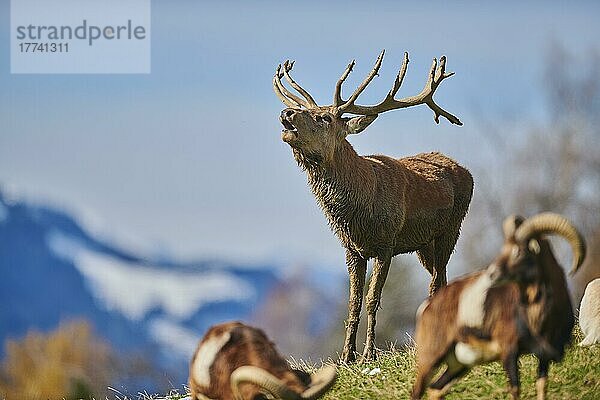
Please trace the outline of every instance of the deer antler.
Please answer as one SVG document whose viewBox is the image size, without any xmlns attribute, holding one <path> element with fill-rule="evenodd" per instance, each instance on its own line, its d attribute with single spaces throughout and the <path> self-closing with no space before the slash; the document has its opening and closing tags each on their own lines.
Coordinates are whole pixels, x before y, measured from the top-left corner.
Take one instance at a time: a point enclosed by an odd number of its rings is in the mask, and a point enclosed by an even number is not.
<svg viewBox="0 0 600 400">
<path fill-rule="evenodd" d="M 402 83 L 406 73 L 409 60 L 407 51 L 405 52 L 402 64 L 391 89 L 381 102 L 372 106 L 354 105 L 357 99 L 378 73 L 383 61 L 385 50 L 383 50 L 378 57 L 373 68 L 364 80 L 347 100 L 343 100 L 341 93 L 343 83 L 352 71 L 355 64 L 355 59 L 350 62 L 336 84 L 331 108 L 339 115 L 346 113 L 361 115 L 376 115 L 390 110 L 404 108 L 422 104 L 426 104 L 434 113 L 435 122 L 439 123 L 440 115 L 453 124 L 463 125 L 459 119 L 436 104 L 433 98 L 435 91 L 443 80 L 453 75 L 453 72 L 445 73 L 446 57 L 442 56 L 438 62 L 434 57 L 425 86 L 419 94 L 397 100 L 394 98 Z M 319 107 L 311 95 L 293 80 L 290 73 L 295 62 L 287 60 L 283 65 L 279 63 L 273 81 L 274 91 L 287 107 L 303 107 L 309 109 Z M 284 76 L 289 84 L 305 98 L 303 99 L 290 92 L 281 81 Z"/>
<path fill-rule="evenodd" d="M 369 74 L 365 79 L 357 88 L 347 101 L 337 107 L 340 113 L 342 113 L 349 108 L 354 106 L 354 102 L 378 73 L 382 63 L 385 50 L 383 50 L 378 57 L 375 64 L 373 68 Z M 337 100 L 343 101 L 341 97 L 341 87 L 343 83 L 347 77 L 350 73 L 355 62 L 353 60 L 339 80 L 336 85 L 336 90 L 334 102 Z"/>
<path fill-rule="evenodd" d="M 446 111 L 437 105 L 433 99 L 433 94 L 444 78 L 445 79 L 455 74 L 453 72 L 445 73 L 446 56 L 442 56 L 438 65 L 437 59 L 434 58 L 429 74 L 428 79 L 422 91 L 417 95 L 397 100 L 394 98 L 402 83 L 407 70 L 409 60 L 407 51 L 405 52 L 403 62 L 392 87 L 385 98 L 379 104 L 372 106 L 367 106 L 355 105 L 354 103 L 357 98 L 377 74 L 382 63 L 385 50 L 382 51 L 370 73 L 348 100 L 344 102 L 341 97 L 341 87 L 343 83 L 352 70 L 354 64 L 354 60 L 350 63 L 338 81 L 336 87 L 334 97 L 334 106 L 337 107 L 339 113 L 350 113 L 360 115 L 375 115 L 390 110 L 409 107 L 421 104 L 427 104 L 434 113 L 435 122 L 439 124 L 439 117 L 443 115 L 449 122 L 462 126 L 462 122 L 455 116 Z"/>
<path fill-rule="evenodd" d="M 348 65 L 346 69 L 336 84 L 334 95 L 333 104 L 334 107 L 338 107 L 344 103 L 344 102 L 341 96 L 341 88 L 343 83 L 351 72 L 355 64 L 355 60 L 352 60 Z"/>
<path fill-rule="evenodd" d="M 308 109 L 313 108 L 317 108 L 319 107 L 313 98 L 308 92 L 295 82 L 289 73 L 292 69 L 295 61 L 286 60 L 283 65 L 279 64 L 273 79 L 274 91 L 281 101 L 289 107 L 304 107 Z M 305 98 L 304 100 L 295 95 L 288 90 L 281 81 L 281 77 L 285 77 L 289 84 Z"/>
</svg>

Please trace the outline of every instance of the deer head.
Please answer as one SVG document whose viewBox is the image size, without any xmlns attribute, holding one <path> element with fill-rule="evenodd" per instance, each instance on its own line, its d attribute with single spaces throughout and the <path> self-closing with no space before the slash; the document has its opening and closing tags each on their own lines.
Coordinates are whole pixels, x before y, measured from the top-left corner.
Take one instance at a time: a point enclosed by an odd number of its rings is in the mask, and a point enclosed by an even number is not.
<svg viewBox="0 0 600 400">
<path fill-rule="evenodd" d="M 404 53 L 404 60 L 391 89 L 383 100 L 378 104 L 371 106 L 356 105 L 355 101 L 378 73 L 384 57 L 385 49 L 379 56 L 371 72 L 347 100 L 343 100 L 341 92 L 342 85 L 354 67 L 355 61 L 350 62 L 336 84 L 332 104 L 320 107 L 308 92 L 295 82 L 290 73 L 295 62 L 289 60 L 278 66 L 273 81 L 274 91 L 284 104 L 288 107 L 281 112 L 280 119 L 283 125 L 282 140 L 298 151 L 306 155 L 312 155 L 320 159 L 329 159 L 340 142 L 344 141 L 347 135 L 359 133 L 372 123 L 380 113 L 391 110 L 425 104 L 434 112 L 435 120 L 437 124 L 441 115 L 453 124 L 462 125 L 459 119 L 438 106 L 433 99 L 433 94 L 442 81 L 455 73 L 445 73 L 446 56 L 442 56 L 439 62 L 434 58 L 425 86 L 419 94 L 398 100 L 394 98 L 400 87 L 405 76 L 409 60 L 408 53 Z M 284 76 L 290 86 L 300 94 L 302 98 L 288 90 L 281 80 Z M 343 117 L 344 114 L 353 114 L 355 117 Z"/>
</svg>

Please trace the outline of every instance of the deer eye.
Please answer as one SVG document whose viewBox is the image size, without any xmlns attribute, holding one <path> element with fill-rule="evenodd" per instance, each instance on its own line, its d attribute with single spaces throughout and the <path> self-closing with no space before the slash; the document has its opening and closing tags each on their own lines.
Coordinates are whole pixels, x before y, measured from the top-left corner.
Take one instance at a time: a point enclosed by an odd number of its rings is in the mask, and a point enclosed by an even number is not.
<svg viewBox="0 0 600 400">
<path fill-rule="evenodd" d="M 315 120 L 319 123 L 321 123 L 323 119 L 322 116 L 318 115 L 315 117 Z"/>
<path fill-rule="evenodd" d="M 325 122 L 330 123 L 332 122 L 332 120 L 330 116 L 328 115 L 324 115 L 322 118 Z"/>
</svg>

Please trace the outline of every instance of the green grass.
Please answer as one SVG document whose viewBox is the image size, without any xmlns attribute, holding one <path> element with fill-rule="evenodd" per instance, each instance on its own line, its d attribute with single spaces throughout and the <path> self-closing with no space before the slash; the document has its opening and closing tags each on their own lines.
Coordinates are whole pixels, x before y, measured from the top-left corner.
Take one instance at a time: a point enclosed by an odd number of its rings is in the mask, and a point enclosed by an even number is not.
<svg viewBox="0 0 600 400">
<path fill-rule="evenodd" d="M 414 347 L 407 347 L 401 350 L 382 351 L 376 361 L 364 364 L 343 365 L 338 368 L 339 375 L 336 384 L 323 399 L 328 400 L 391 399 L 408 399 L 415 377 L 415 356 Z M 561 364 L 552 364 L 550 369 L 547 390 L 547 399 L 600 400 L 600 345 L 583 348 L 572 344 Z M 506 376 L 500 363 L 496 362 L 474 368 L 454 386 L 446 398 L 463 400 L 502 399 L 508 398 Z M 534 356 L 523 356 L 520 360 L 521 396 L 524 400 L 535 398 L 535 386 L 537 362 Z M 368 368 L 369 372 L 374 368 L 380 368 L 381 372 L 372 376 L 362 372 Z M 578 343 L 582 339 L 577 332 L 574 343 Z"/>
<path fill-rule="evenodd" d="M 412 345 L 399 350 L 393 349 L 380 352 L 376 361 L 361 364 L 343 365 L 338 366 L 338 378 L 333 388 L 324 396 L 322 400 L 356 400 L 375 399 L 379 400 L 392 399 L 397 400 L 408 399 L 415 377 L 415 351 Z M 582 339 L 581 334 L 577 329 L 572 346 L 568 349 L 563 362 L 551 365 L 547 389 L 547 399 L 600 400 L 600 345 L 588 347 L 580 347 L 576 345 Z M 485 365 L 477 366 L 452 387 L 446 399 L 468 400 L 508 399 L 506 375 L 500 363 L 496 362 Z M 537 360 L 532 356 L 520 357 L 521 399 L 536 399 L 535 387 Z M 309 371 L 315 368 L 300 361 L 291 360 L 295 366 Z M 181 399 L 184 395 L 172 394 L 163 399 L 173 400 Z M 381 371 L 373 375 L 368 373 L 377 367 Z M 159 399 L 150 396 L 143 399 Z"/>
</svg>

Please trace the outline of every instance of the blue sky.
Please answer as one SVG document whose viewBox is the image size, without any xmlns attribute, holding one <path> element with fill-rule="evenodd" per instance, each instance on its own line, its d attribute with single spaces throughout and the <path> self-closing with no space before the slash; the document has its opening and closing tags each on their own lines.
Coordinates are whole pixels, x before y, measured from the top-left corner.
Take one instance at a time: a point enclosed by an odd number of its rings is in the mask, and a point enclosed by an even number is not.
<svg viewBox="0 0 600 400">
<path fill-rule="evenodd" d="M 437 90 L 438 103 L 460 117 L 466 126 L 435 125 L 430 111 L 423 107 L 385 113 L 364 133 L 350 139 L 360 153 L 400 156 L 439 149 L 475 170 L 490 149 L 479 129 L 481 115 L 503 126 L 507 119 L 530 120 L 541 119 L 544 106 L 541 94 L 546 49 L 554 41 L 562 44 L 577 58 L 598 46 L 600 5 L 596 2 L 435 2 L 420 3 L 347 1 L 321 2 L 281 1 L 252 2 L 152 1 L 152 73 L 148 75 L 11 75 L 9 58 L 9 1 L 0 0 L 0 95 L 0 183 L 12 191 L 92 214 L 117 235 L 127 235 L 181 257 L 213 256 L 252 261 L 278 259 L 341 265 L 343 258 L 341 247 L 329 229 L 286 145 L 280 139 L 279 112 L 283 107 L 272 91 L 271 80 L 276 65 L 287 58 L 296 59 L 295 78 L 322 103 L 330 103 L 334 84 L 349 60 L 357 59 L 356 69 L 347 82 L 346 93 L 362 80 L 382 48 L 387 50 L 381 73 L 358 102 L 373 103 L 387 92 L 406 50 L 412 59 L 400 96 L 416 93 L 424 83 L 432 57 L 448 56 L 448 69 L 457 73 Z"/>
</svg>

